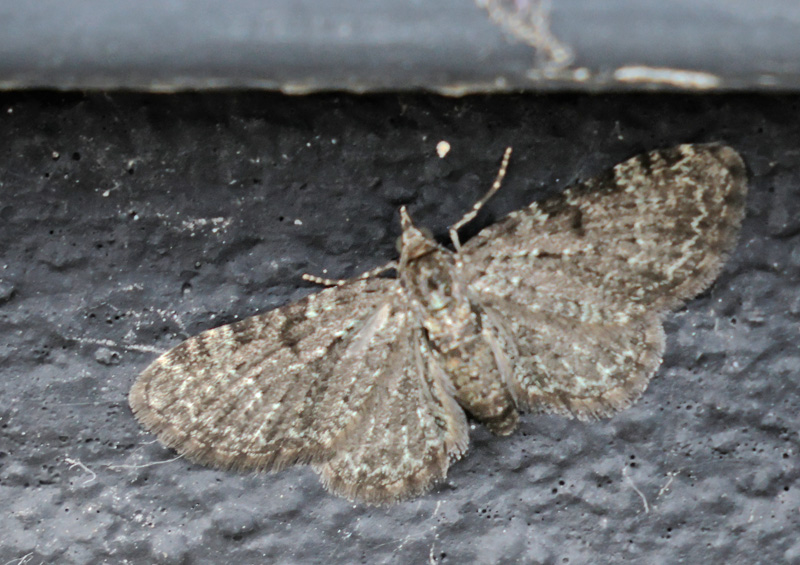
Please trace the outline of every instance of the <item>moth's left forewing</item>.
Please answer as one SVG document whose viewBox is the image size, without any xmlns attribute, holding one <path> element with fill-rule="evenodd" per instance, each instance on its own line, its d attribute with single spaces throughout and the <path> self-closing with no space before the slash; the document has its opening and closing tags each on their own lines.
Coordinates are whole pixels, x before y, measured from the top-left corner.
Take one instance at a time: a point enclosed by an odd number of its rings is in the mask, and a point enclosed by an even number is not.
<svg viewBox="0 0 800 565">
<path fill-rule="evenodd" d="M 466 271 L 474 289 L 504 296 L 532 291 L 539 295 L 575 297 L 582 287 L 590 295 L 599 290 L 610 302 L 634 302 L 646 308 L 659 311 L 673 308 L 705 289 L 716 276 L 735 242 L 743 214 L 747 188 L 745 167 L 738 153 L 726 146 L 711 145 L 683 145 L 634 157 L 599 176 L 568 188 L 561 194 L 513 213 L 501 221 L 483 230 L 462 247 Z"/>
<path fill-rule="evenodd" d="M 703 291 L 717 276 L 735 244 L 744 213 L 747 188 L 746 168 L 739 154 L 730 147 L 717 144 L 684 145 L 635 157 L 616 166 L 612 175 L 593 180 L 571 191 L 583 216 L 583 230 L 596 247 L 594 254 L 609 273 L 618 272 L 610 287 L 617 283 L 617 294 L 653 310 L 673 309 Z"/>
</svg>

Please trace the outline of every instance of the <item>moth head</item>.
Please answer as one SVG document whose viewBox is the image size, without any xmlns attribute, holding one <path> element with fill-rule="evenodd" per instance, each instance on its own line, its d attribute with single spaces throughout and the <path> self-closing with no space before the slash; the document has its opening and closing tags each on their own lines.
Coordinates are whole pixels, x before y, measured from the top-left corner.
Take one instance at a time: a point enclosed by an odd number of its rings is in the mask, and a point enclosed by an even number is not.
<svg viewBox="0 0 800 565">
<path fill-rule="evenodd" d="M 439 247 L 430 233 L 422 230 L 414 226 L 405 206 L 400 209 L 402 233 L 399 240 L 399 248 L 401 256 L 401 262 L 407 262 L 437 250 Z"/>
</svg>

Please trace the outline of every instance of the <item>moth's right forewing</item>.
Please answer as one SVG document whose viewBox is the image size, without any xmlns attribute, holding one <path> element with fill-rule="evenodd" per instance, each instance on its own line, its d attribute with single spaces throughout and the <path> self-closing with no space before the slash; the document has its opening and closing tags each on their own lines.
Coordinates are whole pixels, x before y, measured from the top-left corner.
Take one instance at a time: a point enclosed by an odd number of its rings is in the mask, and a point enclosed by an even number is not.
<svg viewBox="0 0 800 565">
<path fill-rule="evenodd" d="M 373 383 L 356 375 L 362 368 L 357 362 L 342 360 L 359 358 L 352 353 L 362 331 L 372 332 L 383 305 L 394 299 L 397 282 L 390 279 L 371 278 L 324 290 L 284 307 L 225 326 L 207 331 L 187 340 L 155 360 L 139 377 L 130 392 L 129 402 L 137 418 L 163 442 L 195 461 L 216 466 L 275 470 L 296 463 L 317 461 L 328 456 L 334 439 L 357 414 Z"/>
</svg>

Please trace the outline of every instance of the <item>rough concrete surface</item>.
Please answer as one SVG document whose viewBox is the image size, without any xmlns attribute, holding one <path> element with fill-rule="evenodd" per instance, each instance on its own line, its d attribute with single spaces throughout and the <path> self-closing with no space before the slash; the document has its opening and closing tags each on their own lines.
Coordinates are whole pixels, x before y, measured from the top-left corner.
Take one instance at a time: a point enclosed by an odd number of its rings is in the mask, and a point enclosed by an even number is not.
<svg viewBox="0 0 800 565">
<path fill-rule="evenodd" d="M 0 96 L 0 564 L 94 563 L 800 563 L 799 401 L 800 239 L 800 98 L 789 96 L 512 96 L 451 99 L 422 95 L 288 97 L 261 93 L 157 95 L 17 92 Z M 448 479 L 424 498 L 386 508 L 364 507 L 327 494 L 309 469 L 300 467 L 267 476 L 216 471 L 181 460 L 139 427 L 125 400 L 134 378 L 156 355 L 199 331 L 288 303 L 316 288 L 300 279 L 303 272 L 332 277 L 350 276 L 394 258 L 398 206 L 407 204 L 414 219 L 440 236 L 489 187 L 506 144 L 515 150 L 505 185 L 472 229 L 642 151 L 681 143 L 721 140 L 740 150 L 751 171 L 751 190 L 740 242 L 718 280 L 709 290 L 667 319 L 667 349 L 663 365 L 638 405 L 607 420 L 587 424 L 554 416 L 526 415 L 517 434 L 497 439 L 475 424 L 469 456 L 452 466 Z M 443 139 L 452 149 L 441 159 L 434 148 Z"/>
</svg>

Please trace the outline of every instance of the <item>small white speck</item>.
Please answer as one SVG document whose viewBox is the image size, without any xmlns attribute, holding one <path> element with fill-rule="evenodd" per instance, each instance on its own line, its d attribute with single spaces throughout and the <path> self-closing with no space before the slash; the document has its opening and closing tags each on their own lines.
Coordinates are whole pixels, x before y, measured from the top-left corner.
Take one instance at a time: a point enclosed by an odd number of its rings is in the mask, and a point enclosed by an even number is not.
<svg viewBox="0 0 800 565">
<path fill-rule="evenodd" d="M 444 158 L 449 152 L 451 148 L 451 146 L 448 142 L 443 140 L 437 143 L 436 148 L 437 153 L 440 158 Z"/>
<path fill-rule="evenodd" d="M 573 73 L 573 80 L 580 82 L 585 82 L 591 78 L 591 73 L 589 69 L 584 67 L 576 69 Z"/>
</svg>

